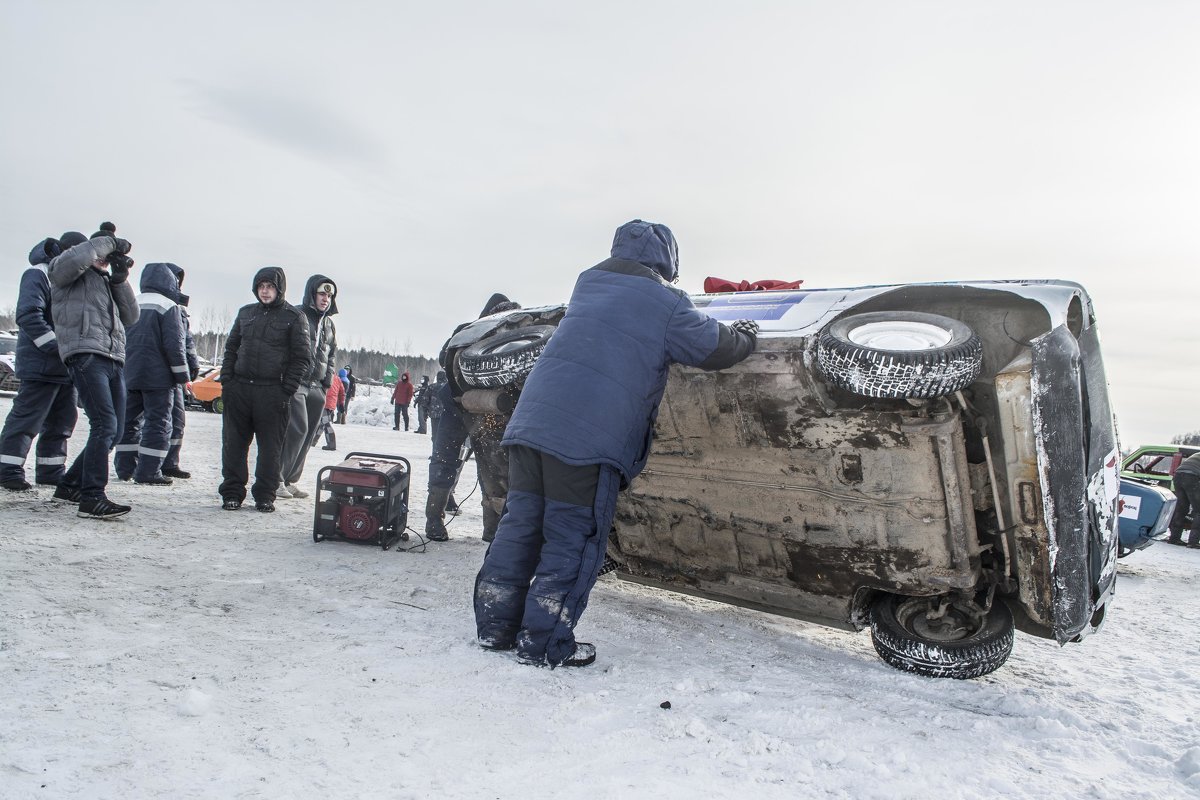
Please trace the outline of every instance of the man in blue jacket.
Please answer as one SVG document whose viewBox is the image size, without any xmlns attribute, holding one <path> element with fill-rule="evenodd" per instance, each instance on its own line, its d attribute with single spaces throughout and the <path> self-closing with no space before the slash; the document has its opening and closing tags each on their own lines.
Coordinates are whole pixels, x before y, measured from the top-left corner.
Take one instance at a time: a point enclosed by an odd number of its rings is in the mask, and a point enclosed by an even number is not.
<svg viewBox="0 0 1200 800">
<path fill-rule="evenodd" d="M 678 275 L 678 251 L 672 232 L 664 225 L 634 220 L 617 229 L 609 259 L 579 275 L 565 316 L 531 372 L 502 440 L 509 453 L 509 489 L 503 518 L 477 578 L 474 599 L 479 644 L 502 651 L 516 647 L 520 662 L 540 666 L 584 666 L 595 661 L 595 647 L 575 640 L 573 632 L 602 565 L 618 492 L 640 473 L 648 457 L 654 423 L 672 362 L 713 370 L 729 367 L 750 355 L 756 343 L 757 326 L 745 321 L 726 326 L 697 310 L 686 293 L 672 285 Z"/>
<path fill-rule="evenodd" d="M 67 442 L 77 421 L 76 394 L 69 375 L 60 357 L 52 317 L 51 289 L 47 274 L 47 264 L 61 252 L 58 240 L 47 238 L 35 246 L 28 257 L 31 267 L 21 276 L 17 306 L 18 333 L 16 359 L 17 377 L 22 381 L 0 434 L 0 486 L 11 491 L 25 491 L 31 488 L 25 476 L 24 464 L 34 437 L 38 437 L 35 470 L 36 484 L 57 485 L 66 471 Z"/>
<path fill-rule="evenodd" d="M 137 298 L 140 314 L 136 323 L 127 329 L 125 376 L 127 394 L 124 433 L 116 449 L 114 465 L 118 478 L 148 485 L 171 485 L 172 478 L 163 474 L 162 465 L 169 452 L 173 426 L 172 411 L 176 389 L 190 380 L 186 352 L 186 324 L 181 311 L 177 274 L 172 263 L 150 263 L 143 268 L 140 283 L 141 293 Z"/>
</svg>

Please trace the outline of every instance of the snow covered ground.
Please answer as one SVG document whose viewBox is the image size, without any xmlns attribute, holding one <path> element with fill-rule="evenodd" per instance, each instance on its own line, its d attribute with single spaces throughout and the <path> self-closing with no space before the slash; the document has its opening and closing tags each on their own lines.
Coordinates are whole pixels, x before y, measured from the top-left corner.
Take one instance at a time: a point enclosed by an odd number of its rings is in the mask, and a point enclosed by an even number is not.
<svg viewBox="0 0 1200 800">
<path fill-rule="evenodd" d="M 868 632 L 852 634 L 601 578 L 578 633 L 598 646 L 599 661 L 588 669 L 538 670 L 474 645 L 470 592 L 483 553 L 477 492 L 451 527 L 452 540 L 415 553 L 311 540 L 312 500 L 281 500 L 275 515 L 218 508 L 220 416 L 192 411 L 182 461 L 195 477 L 164 489 L 116 483 L 109 493 L 135 510 L 119 522 L 83 521 L 46 491 L 0 495 L 0 792 L 3 798 L 363 797 L 962 798 L 1030 797 L 1167 798 L 1200 796 L 1200 551 L 1157 545 L 1121 561 L 1117 600 L 1101 633 L 1066 649 L 1020 634 L 1008 665 L 984 679 L 965 682 L 919 678 L 890 669 L 874 655 Z M 403 454 L 414 463 L 411 527 L 421 529 L 429 437 L 391 431 L 386 399 L 376 396 L 358 402 L 349 425 L 337 427 L 339 453 L 312 450 L 305 481 L 352 449 Z M 475 484 L 464 476 L 460 498 Z"/>
</svg>

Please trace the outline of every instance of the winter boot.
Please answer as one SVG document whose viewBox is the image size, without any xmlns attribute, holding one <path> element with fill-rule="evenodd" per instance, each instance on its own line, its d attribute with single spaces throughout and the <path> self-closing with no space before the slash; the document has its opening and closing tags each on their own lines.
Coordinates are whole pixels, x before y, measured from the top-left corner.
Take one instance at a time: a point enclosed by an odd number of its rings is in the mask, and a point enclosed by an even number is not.
<svg viewBox="0 0 1200 800">
<path fill-rule="evenodd" d="M 449 490 L 445 488 L 429 488 L 426 507 L 426 522 L 425 533 L 427 538 L 432 541 L 446 541 L 450 538 L 444 524 L 444 512 L 449 494 Z"/>
<path fill-rule="evenodd" d="M 326 443 L 322 448 L 323 450 L 332 451 L 336 451 L 336 435 L 331 428 L 330 430 L 326 432 Z"/>
</svg>

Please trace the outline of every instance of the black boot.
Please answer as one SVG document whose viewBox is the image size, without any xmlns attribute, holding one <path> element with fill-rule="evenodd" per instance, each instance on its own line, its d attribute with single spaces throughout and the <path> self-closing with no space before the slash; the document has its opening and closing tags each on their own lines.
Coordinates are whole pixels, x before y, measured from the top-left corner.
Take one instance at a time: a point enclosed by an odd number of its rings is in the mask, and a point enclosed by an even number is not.
<svg viewBox="0 0 1200 800">
<path fill-rule="evenodd" d="M 326 443 L 322 448 L 323 450 L 332 451 L 336 451 L 336 435 L 331 429 L 326 435 Z"/>
<path fill-rule="evenodd" d="M 432 541 L 446 541 L 450 538 L 444 524 L 444 512 L 450 491 L 445 488 L 430 488 L 428 491 L 426 507 L 426 520 L 425 533 L 427 538 Z"/>
<path fill-rule="evenodd" d="M 445 513 L 454 516 L 458 516 L 461 512 L 461 511 L 451 491 L 449 493 L 445 505 Z"/>
</svg>

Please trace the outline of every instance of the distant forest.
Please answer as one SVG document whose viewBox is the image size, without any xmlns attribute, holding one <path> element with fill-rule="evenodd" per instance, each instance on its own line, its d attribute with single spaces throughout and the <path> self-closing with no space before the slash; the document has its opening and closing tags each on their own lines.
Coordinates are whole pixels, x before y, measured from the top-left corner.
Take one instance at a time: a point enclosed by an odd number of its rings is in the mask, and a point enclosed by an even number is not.
<svg viewBox="0 0 1200 800">
<path fill-rule="evenodd" d="M 352 366 L 355 377 L 360 381 L 382 381 L 385 368 L 390 364 L 395 364 L 401 373 L 408 371 L 414 383 L 419 383 L 422 375 L 428 375 L 432 384 L 440 367 L 435 359 L 421 356 L 404 355 L 359 347 L 354 349 L 338 348 L 336 362 L 339 369 L 348 364 Z M 224 347 L 226 331 L 216 332 L 209 331 L 203 333 L 193 332 L 198 352 L 202 359 L 215 363 L 219 362 Z"/>
</svg>

